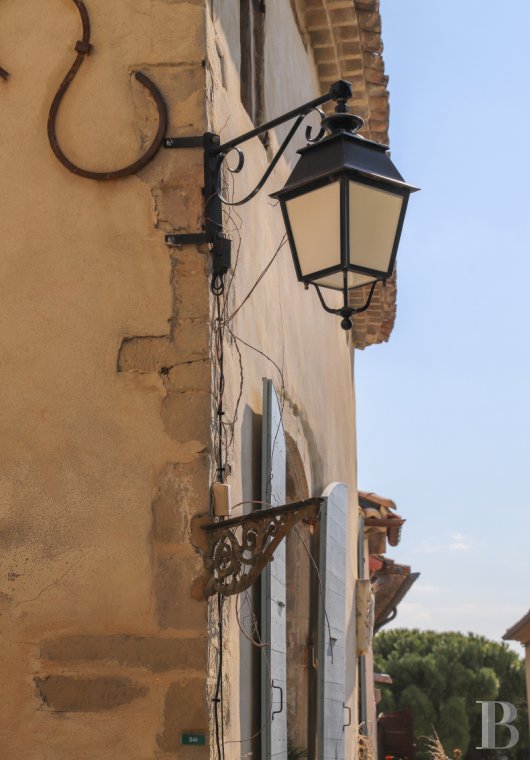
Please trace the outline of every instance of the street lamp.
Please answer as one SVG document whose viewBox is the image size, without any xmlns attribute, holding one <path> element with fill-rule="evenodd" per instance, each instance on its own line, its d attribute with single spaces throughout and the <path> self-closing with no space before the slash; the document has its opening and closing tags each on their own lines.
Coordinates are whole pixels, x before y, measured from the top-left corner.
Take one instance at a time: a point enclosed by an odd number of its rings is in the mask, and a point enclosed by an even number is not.
<svg viewBox="0 0 530 760">
<path fill-rule="evenodd" d="M 405 182 L 390 159 L 387 146 L 366 139 L 356 133 L 363 125 L 362 119 L 350 113 L 347 102 L 352 96 L 351 83 L 341 80 L 332 85 L 328 93 L 238 137 L 220 145 L 219 136 L 208 133 L 200 137 L 184 138 L 167 138 L 164 142 L 165 148 L 185 148 L 203 146 L 205 155 L 205 187 L 206 209 L 204 229 L 199 233 L 166 235 L 166 242 L 171 245 L 210 242 L 212 254 L 212 291 L 219 292 L 223 285 L 223 278 L 230 265 L 230 240 L 223 234 L 222 205 L 238 206 L 248 202 L 260 191 L 306 116 L 315 110 L 321 115 L 321 128 L 317 136 L 312 139 L 310 129 L 306 130 L 307 146 L 299 151 L 300 157 L 285 186 L 271 196 L 279 200 L 298 279 L 307 286 L 314 285 L 324 310 L 342 317 L 341 325 L 345 330 L 352 327 L 351 316 L 368 308 L 376 283 L 387 279 L 392 274 L 409 195 L 418 189 Z M 236 166 L 227 170 L 237 174 L 244 166 L 244 155 L 238 145 L 294 118 L 293 125 L 256 187 L 245 197 L 235 202 L 224 198 L 221 191 L 221 171 L 224 160 L 234 150 L 239 157 Z M 367 301 L 363 307 L 354 308 L 349 305 L 349 291 L 371 283 Z M 344 296 L 341 308 L 330 308 L 322 297 L 321 288 L 339 291 Z M 335 112 L 327 117 L 318 107 L 329 101 L 336 101 Z"/>
<path fill-rule="evenodd" d="M 329 135 L 299 150 L 300 158 L 282 190 L 271 195 L 280 202 L 297 276 L 302 283 L 315 286 L 324 309 L 343 316 L 341 324 L 344 329 L 352 328 L 351 316 L 358 311 L 349 306 L 349 290 L 371 283 L 370 298 L 377 281 L 384 281 L 392 274 L 409 196 L 416 188 L 406 183 L 390 159 L 387 146 L 365 139 L 356 133 L 364 125 L 360 118 L 350 113 L 347 104 L 350 89 L 343 83 L 336 83 L 336 111 L 322 122 Z M 331 309 L 325 304 L 320 287 L 343 292 L 343 306 L 339 309 Z"/>
</svg>

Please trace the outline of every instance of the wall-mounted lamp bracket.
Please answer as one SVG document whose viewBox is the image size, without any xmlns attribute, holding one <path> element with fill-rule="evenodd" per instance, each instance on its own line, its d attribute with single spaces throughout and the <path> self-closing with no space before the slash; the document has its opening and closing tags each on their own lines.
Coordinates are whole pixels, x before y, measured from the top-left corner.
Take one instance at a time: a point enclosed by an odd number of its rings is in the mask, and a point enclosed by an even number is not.
<svg viewBox="0 0 530 760">
<path fill-rule="evenodd" d="M 220 183 L 220 161 L 216 153 L 220 143 L 220 137 L 213 133 L 206 133 L 202 136 L 180 137 L 172 137 L 164 139 L 163 146 L 167 149 L 176 149 L 203 148 L 204 154 L 204 185 L 203 190 L 205 201 L 205 219 L 202 231 L 195 233 L 174 233 L 166 235 L 166 244 L 172 247 L 183 245 L 196 245 L 207 244 L 211 245 L 213 282 L 228 272 L 231 264 L 231 240 L 223 235 L 221 192 Z"/>
<path fill-rule="evenodd" d="M 296 524 L 302 521 L 311 523 L 318 522 L 321 504 L 325 499 L 316 497 L 282 506 L 262 509 L 240 517 L 214 522 L 208 517 L 195 517 L 192 526 L 193 541 L 203 556 L 204 564 L 204 573 L 194 584 L 194 598 L 205 599 L 214 594 L 219 593 L 225 597 L 244 591 L 252 586 L 268 563 L 273 560 L 275 550 Z"/>
<path fill-rule="evenodd" d="M 219 135 L 207 133 L 201 136 L 179 137 L 164 138 L 163 145 L 166 149 L 204 148 L 204 180 L 205 218 L 202 230 L 195 233 L 172 233 L 165 236 L 166 243 L 170 246 L 210 244 L 212 254 L 212 271 L 214 282 L 224 275 L 230 267 L 231 241 L 223 234 L 222 205 L 243 205 L 252 199 L 262 188 L 304 119 L 309 113 L 317 111 L 321 120 L 321 125 L 317 135 L 313 137 L 310 126 L 306 131 L 306 139 L 310 142 L 315 142 L 323 138 L 325 130 L 321 127 L 326 115 L 320 110 L 320 106 L 332 100 L 340 102 L 352 96 L 351 84 L 342 80 L 333 85 L 327 93 L 221 145 Z M 286 137 L 257 185 L 247 196 L 237 201 L 231 201 L 223 197 L 221 185 L 221 167 L 228 155 L 234 151 L 238 157 L 237 165 L 233 168 L 227 167 L 229 172 L 235 174 L 242 170 L 244 163 L 244 155 L 238 146 L 292 119 L 296 119 Z"/>
</svg>

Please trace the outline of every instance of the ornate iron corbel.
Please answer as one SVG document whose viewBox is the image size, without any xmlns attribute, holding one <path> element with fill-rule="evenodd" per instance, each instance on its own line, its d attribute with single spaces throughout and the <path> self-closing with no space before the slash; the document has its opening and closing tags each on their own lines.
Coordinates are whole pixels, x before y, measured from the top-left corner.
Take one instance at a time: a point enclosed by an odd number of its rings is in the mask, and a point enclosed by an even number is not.
<svg viewBox="0 0 530 760">
<path fill-rule="evenodd" d="M 203 556 L 205 573 L 195 582 L 194 597 L 198 599 L 205 599 L 214 594 L 219 593 L 224 596 L 229 596 L 246 590 L 255 582 L 267 564 L 274 559 L 274 553 L 277 547 L 298 522 L 302 521 L 313 523 L 319 520 L 320 507 L 324 499 L 315 497 L 286 505 L 259 510 L 246 515 L 213 523 L 209 517 L 198 517 L 194 519 L 193 532 L 196 545 Z"/>
</svg>

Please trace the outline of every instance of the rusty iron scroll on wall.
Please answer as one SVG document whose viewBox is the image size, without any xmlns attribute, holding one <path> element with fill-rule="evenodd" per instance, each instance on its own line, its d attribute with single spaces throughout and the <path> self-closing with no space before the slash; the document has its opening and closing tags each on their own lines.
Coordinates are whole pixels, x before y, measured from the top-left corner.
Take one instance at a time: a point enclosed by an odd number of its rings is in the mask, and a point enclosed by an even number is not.
<svg viewBox="0 0 530 760">
<path fill-rule="evenodd" d="M 76 166 L 64 153 L 59 144 L 56 133 L 56 121 L 61 102 L 66 92 L 80 68 L 85 58 L 90 52 L 92 48 L 90 41 L 90 23 L 87 10 L 82 0 L 73 0 L 80 14 L 83 32 L 82 39 L 77 42 L 75 48 L 77 52 L 76 58 L 62 82 L 54 97 L 49 112 L 47 128 L 50 145 L 56 157 L 65 168 L 76 175 L 90 179 L 101 180 L 116 179 L 134 174 L 146 166 L 154 157 L 160 148 L 167 128 L 167 110 L 165 102 L 160 92 L 155 85 L 147 76 L 140 72 L 135 72 L 135 78 L 148 90 L 155 102 L 158 112 L 158 129 L 149 147 L 143 155 L 134 162 L 121 169 L 107 172 L 95 172 Z M 0 75 L 7 79 L 7 72 L 0 68 Z"/>
</svg>

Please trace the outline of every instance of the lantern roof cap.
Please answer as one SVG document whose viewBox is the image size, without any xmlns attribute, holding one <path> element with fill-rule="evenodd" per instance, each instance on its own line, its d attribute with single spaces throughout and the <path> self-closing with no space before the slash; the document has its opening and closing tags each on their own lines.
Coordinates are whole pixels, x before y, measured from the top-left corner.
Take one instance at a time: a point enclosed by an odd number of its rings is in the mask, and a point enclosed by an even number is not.
<svg viewBox="0 0 530 760">
<path fill-rule="evenodd" d="M 379 184 L 392 186 L 413 192 L 419 189 L 405 182 L 405 181 L 391 160 L 388 150 L 388 146 L 365 138 L 350 131 L 341 130 L 328 135 L 316 143 L 310 144 L 298 150 L 300 157 L 286 183 L 280 191 L 273 193 L 270 197 L 277 198 L 290 191 L 295 190 L 309 183 L 346 172 L 353 173 Z"/>
</svg>

